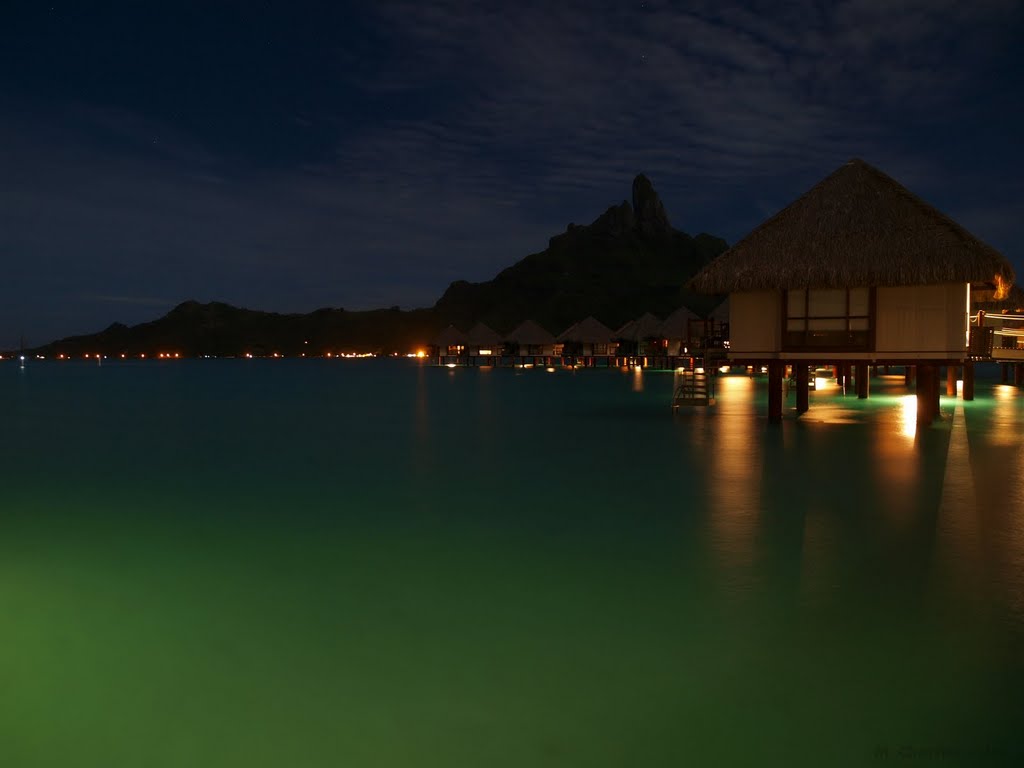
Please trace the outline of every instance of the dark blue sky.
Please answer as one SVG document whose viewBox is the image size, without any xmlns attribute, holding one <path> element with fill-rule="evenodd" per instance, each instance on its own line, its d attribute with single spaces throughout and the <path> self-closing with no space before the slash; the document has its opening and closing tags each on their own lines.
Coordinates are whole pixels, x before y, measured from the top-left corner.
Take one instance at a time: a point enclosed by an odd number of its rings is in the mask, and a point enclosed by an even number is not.
<svg viewBox="0 0 1024 768">
<path fill-rule="evenodd" d="M 675 226 L 691 233 L 709 231 L 733 242 L 851 156 L 861 157 L 888 173 L 1007 255 L 1024 278 L 1024 52 L 1024 5 L 1016 0 L 849 0 L 845 2 L 413 2 L 49 3 L 12 0 L 0 6 L 0 347 L 100 329 L 115 320 L 132 323 L 154 318 L 184 299 L 213 300 L 278 311 L 430 305 L 453 279 L 485 280 L 575 222 L 584 224 L 626 196 L 637 171 L 652 178 Z"/>
</svg>

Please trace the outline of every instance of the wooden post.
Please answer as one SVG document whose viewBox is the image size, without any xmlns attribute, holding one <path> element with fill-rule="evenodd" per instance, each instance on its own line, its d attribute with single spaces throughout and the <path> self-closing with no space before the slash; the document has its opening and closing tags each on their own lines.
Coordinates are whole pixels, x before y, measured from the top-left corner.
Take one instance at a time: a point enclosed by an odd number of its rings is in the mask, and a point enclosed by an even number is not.
<svg viewBox="0 0 1024 768">
<path fill-rule="evenodd" d="M 1024 364 L 1016 363 L 1014 366 L 1014 386 L 1021 386 L 1024 382 Z"/>
<path fill-rule="evenodd" d="M 974 363 L 967 361 L 963 367 L 963 385 L 962 396 L 964 401 L 972 401 L 974 398 L 975 382 L 975 376 Z"/>
<path fill-rule="evenodd" d="M 947 371 L 946 392 L 947 396 L 954 397 L 956 396 L 957 367 L 953 365 L 947 365 Z"/>
<path fill-rule="evenodd" d="M 937 390 L 937 379 L 935 367 L 930 365 L 917 365 L 916 369 L 917 419 L 919 424 L 931 424 L 937 414 L 935 410 L 935 395 L 933 389 Z"/>
<path fill-rule="evenodd" d="M 782 378 L 783 366 L 781 361 L 770 361 L 768 367 L 769 405 L 769 423 L 780 423 L 782 418 Z"/>
<path fill-rule="evenodd" d="M 856 365 L 856 370 L 855 374 L 857 395 L 858 399 L 867 399 L 869 394 L 868 365 L 866 362 L 858 362 Z"/>
<path fill-rule="evenodd" d="M 1009 365 L 1005 363 L 1000 363 L 1001 373 L 1001 384 L 1007 384 L 1009 379 Z"/>
<path fill-rule="evenodd" d="M 914 381 L 914 370 L 912 365 L 906 364 L 904 368 L 905 386 L 910 386 Z"/>
<path fill-rule="evenodd" d="M 808 364 L 801 363 L 796 366 L 796 404 L 797 415 L 801 415 L 809 410 L 809 373 Z"/>
</svg>

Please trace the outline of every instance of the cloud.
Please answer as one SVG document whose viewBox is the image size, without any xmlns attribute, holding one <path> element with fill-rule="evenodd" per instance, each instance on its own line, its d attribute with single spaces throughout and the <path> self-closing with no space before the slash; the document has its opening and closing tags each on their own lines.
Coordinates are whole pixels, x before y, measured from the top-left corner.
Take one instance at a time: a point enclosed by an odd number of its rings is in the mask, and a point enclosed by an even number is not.
<svg viewBox="0 0 1024 768">
<path fill-rule="evenodd" d="M 121 302 L 122 317 L 109 319 L 93 296 L 219 299 L 276 310 L 430 304 L 454 278 L 484 279 L 545 243 L 570 221 L 587 222 L 627 194 L 634 173 L 650 174 L 677 226 L 736 239 L 852 155 L 871 161 L 952 215 L 969 211 L 983 240 L 988 226 L 1007 247 L 1017 247 L 1024 230 L 998 213 L 1013 215 L 1024 192 L 1005 178 L 1023 159 L 1009 127 L 1020 114 L 1016 92 L 1001 94 L 1000 62 L 1016 45 L 1022 13 L 1017 3 L 938 0 L 752 3 L 592 3 L 471 3 L 442 0 L 431 3 L 388 3 L 367 8 L 362 41 L 341 46 L 332 68 L 317 73 L 336 82 L 337 97 L 315 109 L 279 115 L 296 132 L 316 125 L 317 141 L 272 160 L 219 151 L 224 136 L 205 137 L 193 123 L 163 121 L 128 105 L 70 103 L 31 114 L 0 101 L 0 255 L 20 296 L 0 311 L 0 324 L 73 332 L 114 319 L 143 320 L 148 305 Z M 1000 119 L 971 119 L 962 105 L 979 100 Z"/>
</svg>

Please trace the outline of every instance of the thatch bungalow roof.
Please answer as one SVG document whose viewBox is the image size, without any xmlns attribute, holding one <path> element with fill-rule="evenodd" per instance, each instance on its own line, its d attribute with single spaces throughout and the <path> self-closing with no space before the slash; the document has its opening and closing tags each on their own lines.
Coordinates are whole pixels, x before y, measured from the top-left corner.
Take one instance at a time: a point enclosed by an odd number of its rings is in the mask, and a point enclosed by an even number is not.
<svg viewBox="0 0 1024 768">
<path fill-rule="evenodd" d="M 476 346 L 488 346 L 499 345 L 503 342 L 502 336 L 482 322 L 478 322 L 467 334 L 467 338 L 469 345 Z"/>
<path fill-rule="evenodd" d="M 615 332 L 615 337 L 619 339 L 634 341 L 660 337 L 662 322 L 649 311 L 639 318 L 629 321 Z"/>
<path fill-rule="evenodd" d="M 681 306 L 667 317 L 661 325 L 660 331 L 662 338 L 669 339 L 684 339 L 688 337 L 689 333 L 689 321 L 699 319 L 697 315 L 686 306 Z"/>
<path fill-rule="evenodd" d="M 690 281 L 691 290 L 710 293 L 814 287 L 893 286 L 962 282 L 1011 284 L 1014 278 L 1012 266 L 999 252 L 981 241 L 944 214 L 920 199 L 893 179 L 859 159 L 849 161 L 714 260 Z"/>
<path fill-rule="evenodd" d="M 554 344 L 555 340 L 554 336 L 532 320 L 526 320 L 513 330 L 506 335 L 505 340 L 516 344 L 525 345 L 547 345 Z"/>
<path fill-rule="evenodd" d="M 457 328 L 453 325 L 449 325 L 437 335 L 434 341 L 434 346 L 442 347 L 466 345 L 468 339 L 467 334 Z"/>
<path fill-rule="evenodd" d="M 613 331 L 592 316 L 588 317 L 572 325 L 558 336 L 558 341 L 568 341 L 586 343 L 608 343 L 612 341 L 614 335 Z"/>
</svg>

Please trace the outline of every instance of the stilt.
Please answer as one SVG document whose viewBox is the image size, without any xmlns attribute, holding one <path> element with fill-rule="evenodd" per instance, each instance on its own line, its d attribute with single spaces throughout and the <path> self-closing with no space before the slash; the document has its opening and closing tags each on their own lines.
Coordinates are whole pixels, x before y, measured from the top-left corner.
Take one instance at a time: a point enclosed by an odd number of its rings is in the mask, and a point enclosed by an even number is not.
<svg viewBox="0 0 1024 768">
<path fill-rule="evenodd" d="M 796 406 L 797 414 L 801 415 L 809 410 L 809 370 L 807 364 L 801 363 L 796 366 Z"/>
<path fill-rule="evenodd" d="M 904 366 L 905 386 L 910 386 L 914 382 L 915 378 L 915 370 L 914 366 L 908 364 Z"/>
<path fill-rule="evenodd" d="M 947 368 L 946 395 L 954 398 L 956 394 L 957 367 L 953 365 L 948 365 Z"/>
<path fill-rule="evenodd" d="M 916 368 L 917 420 L 919 424 L 931 424 L 937 415 L 935 400 L 937 396 L 937 367 L 930 365 L 918 365 Z"/>
<path fill-rule="evenodd" d="M 1001 384 L 1007 384 L 1009 380 L 1009 365 L 1005 363 L 1000 363 L 1001 373 Z"/>
<path fill-rule="evenodd" d="M 783 366 L 780 361 L 770 361 L 768 367 L 768 376 L 769 396 L 768 400 L 769 414 L 769 423 L 780 423 L 782 416 L 782 380 Z"/>
<path fill-rule="evenodd" d="M 962 396 L 964 401 L 973 401 L 974 397 L 975 383 L 975 375 L 974 364 L 971 362 L 966 362 L 963 367 L 963 383 Z"/>
<path fill-rule="evenodd" d="M 1024 364 L 1016 363 L 1014 366 L 1014 385 L 1020 387 L 1024 382 Z"/>
<path fill-rule="evenodd" d="M 857 394 L 858 399 L 867 399 L 869 392 L 868 369 L 868 364 L 859 362 L 856 366 L 855 378 Z"/>
</svg>

